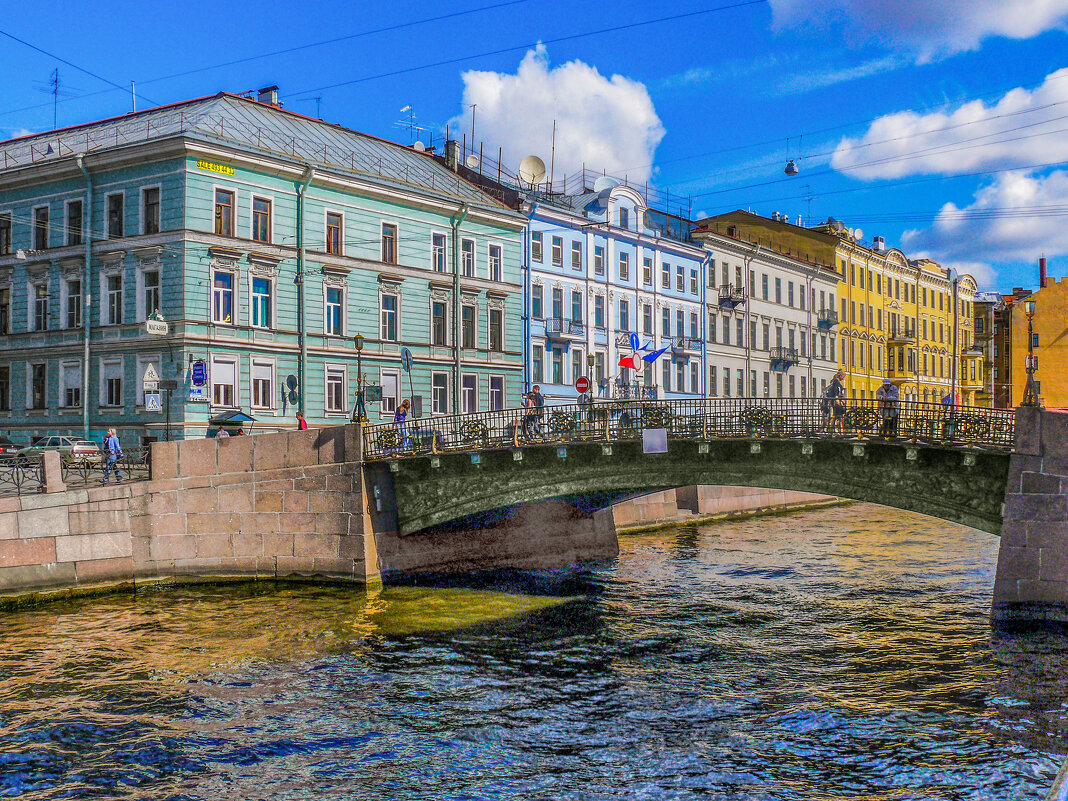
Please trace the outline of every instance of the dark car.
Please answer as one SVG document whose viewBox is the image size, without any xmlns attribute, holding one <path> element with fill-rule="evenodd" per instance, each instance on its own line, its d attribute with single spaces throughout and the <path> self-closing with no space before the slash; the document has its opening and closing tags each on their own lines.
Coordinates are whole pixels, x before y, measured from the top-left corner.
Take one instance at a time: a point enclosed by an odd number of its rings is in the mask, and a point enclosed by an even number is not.
<svg viewBox="0 0 1068 801">
<path fill-rule="evenodd" d="M 16 443 L 7 436 L 0 435 L 0 459 L 6 459 L 13 458 L 23 446 Z"/>
</svg>

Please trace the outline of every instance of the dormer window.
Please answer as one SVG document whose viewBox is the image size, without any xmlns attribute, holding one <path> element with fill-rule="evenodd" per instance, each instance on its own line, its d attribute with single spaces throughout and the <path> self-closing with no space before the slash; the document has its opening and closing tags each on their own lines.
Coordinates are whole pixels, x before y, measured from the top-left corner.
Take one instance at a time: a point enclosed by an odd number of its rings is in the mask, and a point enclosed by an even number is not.
<svg viewBox="0 0 1068 801">
<path fill-rule="evenodd" d="M 619 227 L 623 229 L 629 229 L 629 209 L 620 206 L 618 213 L 619 221 Z"/>
</svg>

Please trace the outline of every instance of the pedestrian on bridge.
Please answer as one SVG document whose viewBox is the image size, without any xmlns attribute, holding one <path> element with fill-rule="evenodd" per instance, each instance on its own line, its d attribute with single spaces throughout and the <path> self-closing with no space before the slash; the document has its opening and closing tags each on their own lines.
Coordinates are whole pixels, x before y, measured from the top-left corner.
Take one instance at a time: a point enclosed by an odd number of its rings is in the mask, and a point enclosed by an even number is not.
<svg viewBox="0 0 1068 801">
<path fill-rule="evenodd" d="M 409 399 L 404 399 L 395 412 L 394 420 L 404 449 L 406 450 L 410 449 L 410 439 L 406 423 L 407 414 L 410 408 L 410 403 Z"/>
<path fill-rule="evenodd" d="M 880 435 L 887 438 L 895 437 L 897 433 L 897 428 L 899 413 L 899 391 L 890 378 L 886 377 L 876 393 L 876 397 L 881 424 L 880 429 Z"/>
<path fill-rule="evenodd" d="M 832 434 L 836 432 L 843 436 L 845 435 L 846 395 L 846 391 L 844 386 L 845 372 L 840 369 L 827 387 L 827 397 L 831 403 L 832 425 Z"/>
<path fill-rule="evenodd" d="M 101 484 L 108 484 L 111 473 L 114 472 L 116 483 L 121 483 L 123 479 L 123 475 L 117 464 L 118 460 L 124 456 L 115 428 L 109 428 L 104 443 L 104 472 Z"/>
</svg>

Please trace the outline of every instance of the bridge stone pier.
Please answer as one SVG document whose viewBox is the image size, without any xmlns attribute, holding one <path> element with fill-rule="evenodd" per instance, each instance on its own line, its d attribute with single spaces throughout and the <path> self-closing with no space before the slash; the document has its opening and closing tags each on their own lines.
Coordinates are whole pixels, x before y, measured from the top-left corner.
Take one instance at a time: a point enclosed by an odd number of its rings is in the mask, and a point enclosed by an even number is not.
<svg viewBox="0 0 1068 801">
<path fill-rule="evenodd" d="M 993 619 L 1001 622 L 1068 621 L 1068 412 L 1022 407 L 1016 410 L 1015 443 L 1005 489 L 1005 507 L 993 600 Z"/>
</svg>

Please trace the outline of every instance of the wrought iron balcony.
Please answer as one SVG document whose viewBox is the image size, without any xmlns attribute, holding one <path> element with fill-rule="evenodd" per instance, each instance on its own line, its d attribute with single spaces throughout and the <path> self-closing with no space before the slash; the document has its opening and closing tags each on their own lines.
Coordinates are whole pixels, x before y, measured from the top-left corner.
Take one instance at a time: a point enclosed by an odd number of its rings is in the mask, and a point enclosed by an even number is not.
<svg viewBox="0 0 1068 801">
<path fill-rule="evenodd" d="M 566 339 L 580 338 L 585 335 L 585 327 L 582 322 L 558 318 L 551 318 L 546 321 L 546 333 L 549 338 Z"/>
<path fill-rule="evenodd" d="M 818 328 L 824 330 L 828 330 L 837 325 L 839 321 L 837 312 L 832 309 L 824 309 L 818 312 L 817 320 Z"/>
<path fill-rule="evenodd" d="M 779 347 L 774 347 L 770 349 L 770 356 L 771 366 L 776 369 L 785 370 L 799 363 L 799 357 L 798 352 L 795 348 Z"/>
<path fill-rule="evenodd" d="M 896 327 L 891 327 L 887 336 L 887 342 L 891 344 L 897 343 L 916 342 L 916 331 L 915 326 L 898 326 Z"/>
<path fill-rule="evenodd" d="M 719 286 L 719 305 L 725 307 L 732 309 L 745 302 L 746 298 L 745 287 L 742 285 L 724 284 Z"/>
<path fill-rule="evenodd" d="M 702 348 L 702 342 L 700 339 L 691 337 L 676 337 L 672 340 L 671 347 L 673 352 L 700 352 Z"/>
</svg>

